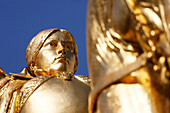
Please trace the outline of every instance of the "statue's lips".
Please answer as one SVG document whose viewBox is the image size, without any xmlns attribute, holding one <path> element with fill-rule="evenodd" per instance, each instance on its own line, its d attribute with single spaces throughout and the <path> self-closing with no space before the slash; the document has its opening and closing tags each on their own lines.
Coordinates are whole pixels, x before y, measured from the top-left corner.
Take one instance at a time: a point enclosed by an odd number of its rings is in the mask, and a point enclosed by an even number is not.
<svg viewBox="0 0 170 113">
<path fill-rule="evenodd" d="M 66 57 L 59 57 L 55 58 L 54 62 L 61 62 L 66 63 L 67 62 L 68 64 L 68 59 L 67 61 Z"/>
</svg>

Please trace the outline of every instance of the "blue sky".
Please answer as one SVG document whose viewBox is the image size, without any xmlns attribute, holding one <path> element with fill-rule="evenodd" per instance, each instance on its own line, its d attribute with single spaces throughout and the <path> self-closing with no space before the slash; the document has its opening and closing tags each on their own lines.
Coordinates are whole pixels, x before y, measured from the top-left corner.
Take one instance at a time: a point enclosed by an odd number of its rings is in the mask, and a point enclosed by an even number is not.
<svg viewBox="0 0 170 113">
<path fill-rule="evenodd" d="M 20 72 L 26 65 L 26 50 L 27 46 L 32 38 L 39 32 L 45 29 L 54 28 L 60 28 L 68 30 L 74 37 L 78 47 L 79 61 L 79 65 L 76 74 L 88 75 L 87 63 L 86 46 L 86 16 L 87 4 L 87 0 L 0 0 L 0 67 L 7 73 L 11 72 L 16 73 Z"/>
</svg>

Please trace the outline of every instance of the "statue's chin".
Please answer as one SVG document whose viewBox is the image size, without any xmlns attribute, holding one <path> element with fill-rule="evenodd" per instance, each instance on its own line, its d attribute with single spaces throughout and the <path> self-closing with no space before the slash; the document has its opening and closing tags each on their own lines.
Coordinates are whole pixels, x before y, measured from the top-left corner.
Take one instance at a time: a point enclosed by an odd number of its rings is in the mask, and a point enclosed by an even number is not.
<svg viewBox="0 0 170 113">
<path fill-rule="evenodd" d="M 67 71 L 67 67 L 66 63 L 58 63 L 54 65 L 52 65 L 51 64 L 50 69 L 53 69 L 57 71 L 65 71 L 66 72 Z"/>
</svg>

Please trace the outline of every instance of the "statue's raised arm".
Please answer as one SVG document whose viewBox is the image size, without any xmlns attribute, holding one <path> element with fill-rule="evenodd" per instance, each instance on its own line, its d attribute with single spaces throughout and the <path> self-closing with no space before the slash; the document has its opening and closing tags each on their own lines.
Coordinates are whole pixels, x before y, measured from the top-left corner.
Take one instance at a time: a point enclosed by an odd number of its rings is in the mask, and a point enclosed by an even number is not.
<svg viewBox="0 0 170 113">
<path fill-rule="evenodd" d="M 89 109 L 90 113 L 94 112 L 101 113 L 166 113 L 170 113 L 170 66 L 170 14 L 169 16 L 170 8 L 170 4 L 169 0 L 89 0 L 88 4 L 87 21 L 87 44 L 88 62 L 90 75 L 92 83 L 93 90 L 90 94 L 89 101 Z"/>
</svg>

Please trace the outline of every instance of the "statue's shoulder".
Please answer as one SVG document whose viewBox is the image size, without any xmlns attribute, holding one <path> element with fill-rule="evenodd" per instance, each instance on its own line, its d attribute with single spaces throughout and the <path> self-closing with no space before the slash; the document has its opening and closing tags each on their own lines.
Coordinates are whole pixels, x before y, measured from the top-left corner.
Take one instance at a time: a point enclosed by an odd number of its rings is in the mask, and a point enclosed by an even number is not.
<svg viewBox="0 0 170 113">
<path fill-rule="evenodd" d="M 9 74 L 8 76 L 0 66 L 0 80 L 6 77 L 9 77 Z"/>
<path fill-rule="evenodd" d="M 17 77 L 20 76 L 24 76 L 22 75 L 16 74 L 12 74 L 12 76 L 10 76 L 7 74 L 0 68 L 0 113 L 6 113 L 7 111 L 12 112 L 14 112 L 16 104 L 17 98 L 18 95 L 20 90 L 24 84 L 29 80 L 22 77 Z"/>
<path fill-rule="evenodd" d="M 0 66 L 0 110 L 1 112 L 1 107 L 2 103 L 1 105 L 2 101 L 2 97 L 4 93 L 5 89 L 7 89 L 8 84 L 9 86 L 10 76 L 5 73 Z"/>
<path fill-rule="evenodd" d="M 0 67 L 0 113 L 6 113 L 8 111 L 12 112 L 17 111 L 19 112 L 21 107 L 22 107 L 29 97 L 40 85 L 46 81 L 52 77 L 50 76 L 44 76 L 34 77 L 29 74 L 26 68 L 25 67 L 21 73 L 11 73 L 10 72 L 11 76 L 7 75 Z"/>
<path fill-rule="evenodd" d="M 37 77 L 33 77 L 35 78 L 31 79 L 25 83 L 21 89 L 20 90 L 20 91 L 17 102 L 18 104 L 18 108 L 17 109 L 19 112 L 29 97 L 33 94 L 35 90 L 45 82 L 50 79 L 54 77 L 52 76 L 39 76 Z"/>
</svg>

